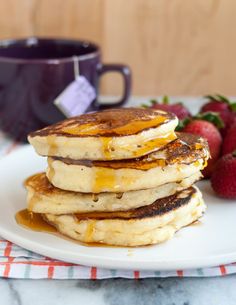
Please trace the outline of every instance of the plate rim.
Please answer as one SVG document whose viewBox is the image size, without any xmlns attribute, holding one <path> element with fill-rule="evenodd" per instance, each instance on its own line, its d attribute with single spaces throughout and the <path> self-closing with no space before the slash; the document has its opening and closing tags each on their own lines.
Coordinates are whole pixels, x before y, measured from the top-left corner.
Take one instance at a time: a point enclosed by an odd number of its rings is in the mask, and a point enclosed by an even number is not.
<svg viewBox="0 0 236 305">
<path fill-rule="evenodd" d="M 134 270 L 136 269 L 144 271 L 151 271 L 155 270 L 162 271 L 171 271 L 191 269 L 210 267 L 217 267 L 223 264 L 229 264 L 235 262 L 236 252 L 232 252 L 227 254 L 214 255 L 206 257 L 199 257 L 196 261 L 196 258 L 192 259 L 165 260 L 151 261 L 132 260 L 122 261 L 114 259 L 110 257 L 108 261 L 105 257 L 92 256 L 91 254 L 80 254 L 78 258 L 75 258 L 73 253 L 73 258 L 69 257 L 69 253 L 58 250 L 57 254 L 53 253 L 53 248 L 48 247 L 31 240 L 24 237 L 17 238 L 17 234 L 4 230 L 0 225 L 0 235 L 5 239 L 21 247 L 38 254 L 62 261 L 74 264 L 78 264 L 91 267 L 91 266 L 96 267 L 112 269 L 116 268 L 126 270 Z M 36 252 L 35 250 L 34 243 L 37 248 Z M 95 259 L 96 261 L 95 265 L 94 263 Z"/>
</svg>

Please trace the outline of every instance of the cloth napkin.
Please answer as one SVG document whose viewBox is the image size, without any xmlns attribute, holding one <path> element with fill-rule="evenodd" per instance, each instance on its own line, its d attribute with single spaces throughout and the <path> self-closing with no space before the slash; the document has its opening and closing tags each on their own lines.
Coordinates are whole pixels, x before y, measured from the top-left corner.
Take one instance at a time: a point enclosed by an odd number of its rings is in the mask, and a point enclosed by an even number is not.
<svg viewBox="0 0 236 305">
<path fill-rule="evenodd" d="M 68 263 L 60 261 L 34 253 L 18 246 L 0 237 L 0 277 L 11 278 L 38 279 L 96 279 L 119 278 L 117 277 L 132 279 L 136 279 L 152 277 L 200 277 L 221 276 L 236 273 L 236 263 L 201 269 L 182 270 L 170 271 L 160 271 L 156 270 L 152 271 L 126 270 L 105 269 L 94 267 L 90 267 Z M 0 157 L 3 157 L 21 146 L 21 144 L 13 141 L 7 137 L 0 130 Z"/>
</svg>

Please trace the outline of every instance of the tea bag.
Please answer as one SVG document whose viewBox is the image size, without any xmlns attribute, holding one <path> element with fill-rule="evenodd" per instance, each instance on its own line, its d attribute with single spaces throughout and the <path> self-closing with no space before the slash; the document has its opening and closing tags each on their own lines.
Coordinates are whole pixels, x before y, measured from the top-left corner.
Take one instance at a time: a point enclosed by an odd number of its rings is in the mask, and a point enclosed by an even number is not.
<svg viewBox="0 0 236 305">
<path fill-rule="evenodd" d="M 79 60 L 77 56 L 73 56 L 74 68 L 74 76 L 75 80 L 66 87 L 62 92 L 54 101 L 55 106 L 59 108 L 59 109 L 66 117 L 70 117 L 82 114 L 86 112 L 89 107 L 96 97 L 96 93 L 95 89 L 85 77 L 79 74 Z"/>
</svg>

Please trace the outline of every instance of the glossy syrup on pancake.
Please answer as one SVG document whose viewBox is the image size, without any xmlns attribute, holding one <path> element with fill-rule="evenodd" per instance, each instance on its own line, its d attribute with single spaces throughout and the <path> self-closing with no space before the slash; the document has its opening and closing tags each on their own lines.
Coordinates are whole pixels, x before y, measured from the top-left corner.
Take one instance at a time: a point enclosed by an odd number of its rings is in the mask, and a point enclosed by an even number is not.
<svg viewBox="0 0 236 305">
<path fill-rule="evenodd" d="M 50 156 L 56 156 L 65 157 L 70 154 L 69 147 L 74 149 L 74 145 L 78 145 L 78 156 L 72 159 L 86 159 L 86 153 L 80 157 L 79 148 L 81 144 L 77 141 L 83 138 L 88 139 L 95 136 L 99 141 L 101 146 L 96 146 L 98 150 L 102 150 L 98 160 L 107 160 L 139 157 L 156 150 L 177 138 L 174 129 L 177 124 L 178 120 L 173 114 L 164 112 L 159 110 L 136 108 L 124 108 L 122 109 L 114 109 L 86 114 L 76 117 L 71 118 L 37 131 L 31 133 L 28 138 L 31 144 L 41 150 L 40 154 Z M 131 139 L 131 141 L 121 140 L 120 144 L 117 144 L 117 140 L 127 136 L 134 136 L 139 135 L 139 140 Z M 148 134 L 140 134 L 144 131 L 147 131 L 154 129 Z M 167 126 L 162 128 L 158 134 L 158 128 L 163 125 Z M 43 144 L 48 148 L 43 150 L 42 146 Z M 64 150 L 64 155 L 60 155 L 61 150 Z M 63 148 L 60 147 L 63 140 Z M 75 143 L 77 144 L 72 143 L 76 137 Z M 122 154 L 118 157 L 115 155 Z"/>
<path fill-rule="evenodd" d="M 67 240 L 74 243 L 89 247 L 112 247 L 114 246 L 98 243 L 86 243 L 77 241 L 64 235 L 57 231 L 56 227 L 52 225 L 44 219 L 43 215 L 39 213 L 36 213 L 30 212 L 26 209 L 23 209 L 16 213 L 15 217 L 17 224 L 27 229 L 38 232 L 42 232 L 52 234 L 59 237 L 60 238 Z"/>
<path fill-rule="evenodd" d="M 189 134 L 179 133 L 178 135 L 178 139 L 168 144 L 162 149 L 156 152 L 151 153 L 145 156 L 138 158 L 122 160 L 104 161 L 78 160 L 74 160 L 67 158 L 53 157 L 49 158 L 48 177 L 52 182 L 54 177 L 53 173 L 55 174 L 53 165 L 49 165 L 58 160 L 68 165 L 76 165 L 88 167 L 93 167 L 94 173 L 94 180 L 92 192 L 97 193 L 109 186 L 109 189 L 116 189 L 116 170 L 121 169 L 131 169 L 147 171 L 153 168 L 175 165 L 189 165 L 191 164 L 202 169 L 206 165 L 206 161 L 209 156 L 209 152 L 207 142 L 202 138 L 198 136 Z M 132 185 L 136 180 L 136 176 L 122 175 L 122 183 L 126 185 Z"/>
<path fill-rule="evenodd" d="M 177 138 L 175 132 L 171 132 L 164 135 L 160 136 L 150 140 L 147 140 L 140 145 L 141 144 L 137 144 L 135 149 L 133 152 L 133 157 L 137 157 L 145 155 L 153 151 L 157 150 L 157 148 L 164 146 L 169 143 L 173 141 Z M 111 159 L 112 161 L 112 154 L 115 150 L 112 143 L 113 138 L 111 137 L 101 137 L 103 153 L 107 160 Z M 122 145 L 122 149 L 125 150 L 130 151 L 128 150 L 134 149 L 130 144 Z"/>
<path fill-rule="evenodd" d="M 29 137 L 52 135 L 63 135 L 71 137 L 87 137 L 92 136 L 98 137 L 102 136 L 107 137 L 134 135 L 144 130 L 160 126 L 176 118 L 174 114 L 164 112 L 159 110 L 136 108 L 124 108 L 120 109 L 114 109 L 86 114 L 71 118 L 47 127 L 43 129 L 30 133 Z"/>
<path fill-rule="evenodd" d="M 32 187 L 34 190 L 34 192 L 39 194 L 46 195 L 52 195 L 54 194 L 59 195 L 68 194 L 68 191 L 63 190 L 52 185 L 49 181 L 45 174 L 46 173 L 38 173 L 29 177 L 25 180 L 24 185 L 26 187 Z M 95 203 L 96 202 L 100 199 L 97 193 L 91 193 L 92 199 Z M 31 198 L 28 202 L 29 202 L 28 209 L 31 210 L 30 206 L 33 206 L 35 198 Z M 116 193 L 115 195 L 117 199 L 121 199 L 123 197 L 123 193 Z M 77 192 L 69 191 L 70 194 L 77 194 Z"/>
<path fill-rule="evenodd" d="M 116 247 L 114 248 L 120 247 L 122 246 L 114 246 L 106 244 L 92 242 L 88 243 L 78 241 L 62 234 L 62 233 L 58 232 L 55 226 L 51 225 L 48 221 L 45 220 L 42 214 L 30 212 L 26 209 L 23 209 L 16 213 L 15 217 L 17 224 L 29 230 L 46 233 L 52 234 L 58 237 L 63 239 L 83 246 L 90 247 L 107 247 L 111 248 Z M 89 231 L 93 229 L 91 225 L 90 225 L 88 230 L 87 233 L 89 236 Z"/>
<path fill-rule="evenodd" d="M 34 231 L 45 232 L 53 233 L 57 232 L 56 228 L 45 221 L 42 215 L 38 213 L 33 213 L 26 209 L 25 209 L 16 213 L 15 217 L 17 224 Z"/>
<path fill-rule="evenodd" d="M 90 167 L 94 167 L 106 169 L 106 168 L 113 169 L 127 168 L 141 170 L 148 170 L 155 167 L 160 166 L 162 167 L 168 165 L 178 163 L 184 164 L 188 164 L 196 162 L 200 159 L 207 159 L 209 154 L 208 149 L 208 145 L 206 141 L 202 138 L 196 135 L 184 133 L 179 133 L 178 138 L 174 141 L 169 143 L 164 147 L 157 152 L 154 152 L 139 158 L 123 160 L 103 161 L 77 160 L 73 160 L 68 158 L 54 157 L 50 158 L 53 160 L 59 160 L 67 164 L 80 165 Z M 159 157 L 163 151 L 163 157 Z"/>
</svg>

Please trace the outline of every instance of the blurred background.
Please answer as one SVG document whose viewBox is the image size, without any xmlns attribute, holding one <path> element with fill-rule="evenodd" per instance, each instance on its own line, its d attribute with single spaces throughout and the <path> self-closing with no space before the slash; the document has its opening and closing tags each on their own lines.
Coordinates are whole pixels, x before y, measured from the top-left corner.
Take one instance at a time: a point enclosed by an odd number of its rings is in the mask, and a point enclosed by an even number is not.
<svg viewBox="0 0 236 305">
<path fill-rule="evenodd" d="M 101 45 L 102 49 L 104 62 L 121 62 L 129 64 L 133 72 L 133 95 L 157 95 L 161 94 L 178 95 L 199 95 L 211 92 L 219 92 L 223 94 L 236 95 L 236 34 L 235 30 L 236 24 L 236 0 L 197 0 L 193 1 L 185 0 L 70 0 L 0 0 L 0 38 L 15 38 L 31 36 L 78 38 L 91 40 Z M 121 76 L 115 75 L 103 76 L 102 85 L 103 94 L 115 94 L 121 91 Z"/>
</svg>

